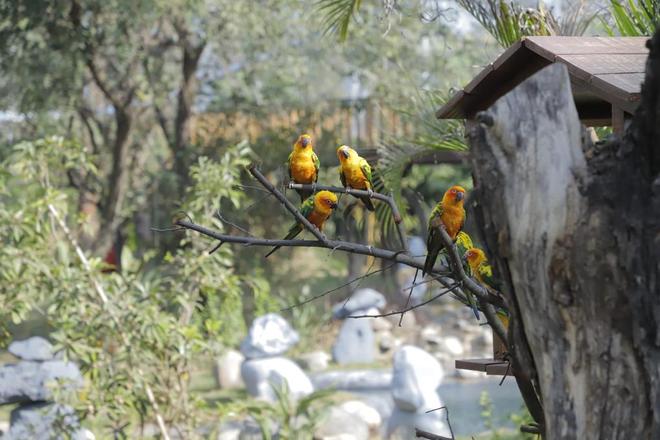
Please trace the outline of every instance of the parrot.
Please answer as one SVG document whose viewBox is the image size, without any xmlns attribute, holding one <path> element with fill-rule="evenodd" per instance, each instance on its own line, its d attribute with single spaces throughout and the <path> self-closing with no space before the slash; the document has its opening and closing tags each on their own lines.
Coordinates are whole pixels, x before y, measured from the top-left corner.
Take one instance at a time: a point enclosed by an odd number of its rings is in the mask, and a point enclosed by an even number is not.
<svg viewBox="0 0 660 440">
<path fill-rule="evenodd" d="M 483 250 L 473 247 L 465 253 L 464 257 L 467 262 L 473 276 L 482 284 L 493 289 L 498 290 L 500 289 L 500 283 L 493 275 L 493 271 Z M 498 309 L 498 314 L 506 328 L 508 325 L 508 315 L 504 309 L 501 309 L 501 313 Z"/>
<path fill-rule="evenodd" d="M 321 231 L 324 224 L 337 206 L 337 196 L 333 193 L 329 191 L 319 191 L 305 200 L 302 204 L 300 209 L 300 213 L 315 226 Z M 305 228 L 301 223 L 294 223 L 283 240 L 290 240 L 296 237 Z M 265 259 L 281 247 L 276 245 L 269 253 L 265 255 Z"/>
<path fill-rule="evenodd" d="M 465 255 L 468 250 L 474 247 L 471 237 L 464 231 L 460 231 L 457 235 L 455 243 L 456 243 L 458 254 L 462 261 L 464 270 L 468 273 L 470 269 L 465 259 Z M 466 289 L 464 292 L 468 301 L 468 304 L 474 313 L 476 318 L 479 319 L 478 309 L 473 294 Z M 440 253 L 448 266 L 448 257 L 446 249 L 442 249 Z"/>
<path fill-rule="evenodd" d="M 293 183 L 302 184 L 312 184 L 317 182 L 320 162 L 316 154 L 313 150 L 312 139 L 310 135 L 302 133 L 293 145 L 293 149 L 288 158 L 287 165 L 289 177 Z M 314 193 L 308 190 L 296 190 L 299 194 L 301 198 L 301 202 L 303 202 Z"/>
<path fill-rule="evenodd" d="M 434 266 L 439 253 L 444 247 L 440 236 L 438 232 L 438 228 L 444 227 L 451 239 L 455 242 L 464 225 L 466 214 L 463 206 L 465 195 L 465 189 L 460 186 L 456 185 L 448 189 L 444 194 L 442 199 L 433 210 L 429 219 L 427 246 L 427 254 L 423 270 L 424 275 L 431 272 Z"/>
<path fill-rule="evenodd" d="M 368 162 L 363 158 L 358 155 L 356 151 L 345 145 L 343 145 L 337 148 L 337 153 L 340 163 L 339 172 L 341 183 L 345 188 L 349 188 L 368 191 L 370 194 L 373 193 L 372 170 Z M 374 211 L 375 209 L 370 197 L 368 196 L 359 197 L 369 211 Z"/>
</svg>

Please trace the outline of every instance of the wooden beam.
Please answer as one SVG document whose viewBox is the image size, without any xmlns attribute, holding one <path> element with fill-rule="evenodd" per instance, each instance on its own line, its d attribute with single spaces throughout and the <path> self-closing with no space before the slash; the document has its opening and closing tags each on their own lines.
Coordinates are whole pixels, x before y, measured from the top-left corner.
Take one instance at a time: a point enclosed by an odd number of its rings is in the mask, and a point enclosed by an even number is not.
<svg viewBox="0 0 660 440">
<path fill-rule="evenodd" d="M 624 110 L 617 106 L 616 107 L 613 103 L 612 108 L 612 125 L 614 134 L 619 135 L 623 134 L 625 118 L 624 114 Z"/>
</svg>

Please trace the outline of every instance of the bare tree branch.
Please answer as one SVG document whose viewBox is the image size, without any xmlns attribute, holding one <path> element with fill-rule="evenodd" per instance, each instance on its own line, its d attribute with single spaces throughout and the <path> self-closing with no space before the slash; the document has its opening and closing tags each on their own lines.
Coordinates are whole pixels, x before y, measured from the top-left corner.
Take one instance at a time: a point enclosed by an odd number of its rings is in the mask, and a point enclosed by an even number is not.
<svg viewBox="0 0 660 440">
<path fill-rule="evenodd" d="M 417 428 L 415 428 L 416 438 L 423 438 L 431 440 L 454 440 L 451 438 L 437 435 Z"/>
</svg>

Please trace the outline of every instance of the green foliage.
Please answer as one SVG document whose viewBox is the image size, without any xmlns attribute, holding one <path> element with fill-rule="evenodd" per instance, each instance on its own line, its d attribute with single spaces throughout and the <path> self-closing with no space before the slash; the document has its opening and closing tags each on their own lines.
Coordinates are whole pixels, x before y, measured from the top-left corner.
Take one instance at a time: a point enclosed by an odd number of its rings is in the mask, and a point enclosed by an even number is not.
<svg viewBox="0 0 660 440">
<path fill-rule="evenodd" d="M 491 440 L 534 440 L 539 437 L 532 434 L 522 433 L 517 429 L 522 425 L 534 422 L 528 411 L 524 408 L 518 413 L 512 413 L 509 418 L 517 428 L 514 432 L 507 430 L 501 429 L 497 427 L 499 423 L 495 418 L 493 412 L 493 403 L 488 394 L 485 390 L 480 397 L 480 405 L 482 409 L 481 416 L 487 431 L 487 435 L 478 437 Z"/>
<path fill-rule="evenodd" d="M 341 41 L 345 41 L 348 35 L 348 27 L 353 16 L 360 8 L 361 0 L 319 0 L 317 3 L 318 13 L 325 14 L 324 23 L 326 27 L 325 33 L 331 32 L 336 33 Z"/>
<path fill-rule="evenodd" d="M 37 314 L 56 330 L 49 336 L 64 354 L 78 363 L 85 377 L 85 388 L 73 394 L 61 394 L 57 397 L 73 405 L 83 418 L 98 421 L 102 430 L 132 437 L 133 425 L 126 423 L 136 419 L 147 420 L 154 415 L 145 395 L 145 384 L 150 385 L 166 420 L 189 438 L 194 438 L 199 402 L 187 391 L 193 356 L 214 352 L 219 344 L 235 344 L 244 330 L 242 311 L 243 278 L 232 273 L 232 251 L 226 248 L 208 256 L 197 240 L 184 239 L 184 245 L 157 268 L 149 268 L 147 262 L 125 248 L 126 262 L 121 273 L 102 273 L 103 265 L 99 259 L 91 258 L 89 268 L 82 264 L 78 254 L 81 250 L 59 224 L 58 217 L 66 221 L 70 230 L 79 230 L 76 191 L 66 187 L 66 170 L 74 166 L 94 172 L 89 156 L 80 145 L 56 137 L 37 141 L 19 143 L 11 148 L 2 164 L 4 172 L 0 174 L 0 277 L 0 294 L 4 300 L 0 313 L 0 342 L 4 347 L 10 340 L 10 325 L 20 323 Z M 194 180 L 198 185 L 191 190 L 185 207 L 192 216 L 203 216 L 214 211 L 222 200 L 228 200 L 240 208 L 243 198 L 234 188 L 251 151 L 244 145 L 228 149 L 218 164 L 202 158 L 194 171 Z M 268 284 L 253 274 L 246 282 L 260 298 L 268 292 Z M 214 185 L 216 198 L 208 198 L 209 183 Z M 99 289 L 107 298 L 107 304 L 101 300 Z M 202 297 L 207 299 L 207 307 L 202 307 Z"/>
<path fill-rule="evenodd" d="M 552 35 L 557 33 L 556 20 L 551 13 L 540 3 L 537 9 L 525 8 L 517 3 L 504 0 L 457 0 L 457 3 L 469 13 L 495 38 L 502 47 L 508 47 L 525 36 L 536 35 Z"/>
<path fill-rule="evenodd" d="M 614 27 L 610 26 L 608 22 L 603 22 L 609 35 L 614 35 L 617 33 L 622 36 L 651 36 L 660 24 L 660 1 L 656 0 L 610 0 L 610 10 L 614 23 Z"/>
<path fill-rule="evenodd" d="M 298 400 L 293 399 L 286 381 L 280 385 L 270 384 L 277 399 L 274 404 L 259 400 L 249 399 L 217 405 L 222 418 L 241 416 L 249 416 L 259 425 L 263 439 L 272 439 L 277 432 L 277 438 L 296 440 L 308 439 L 322 420 L 324 410 L 328 409 L 336 390 L 328 389 L 316 391 Z"/>
</svg>

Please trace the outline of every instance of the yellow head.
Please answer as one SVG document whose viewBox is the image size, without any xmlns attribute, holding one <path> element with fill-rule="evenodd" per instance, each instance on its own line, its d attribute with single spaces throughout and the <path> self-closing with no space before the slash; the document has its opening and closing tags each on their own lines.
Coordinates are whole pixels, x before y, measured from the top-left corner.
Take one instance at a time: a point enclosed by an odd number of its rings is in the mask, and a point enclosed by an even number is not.
<svg viewBox="0 0 660 440">
<path fill-rule="evenodd" d="M 304 150 L 308 148 L 311 149 L 313 148 L 312 139 L 310 135 L 306 134 L 301 134 L 294 144 L 294 150 L 296 151 L 300 151 Z"/>
<path fill-rule="evenodd" d="M 476 272 L 478 268 L 483 262 L 487 262 L 487 259 L 482 249 L 476 248 L 471 248 L 466 252 L 464 256 L 473 272 Z"/>
<path fill-rule="evenodd" d="M 343 145 L 337 148 L 337 155 L 340 162 L 341 163 L 343 163 L 348 160 L 352 157 L 355 157 L 357 154 L 355 150 L 346 145 Z"/>
<path fill-rule="evenodd" d="M 441 202 L 443 206 L 455 205 L 459 206 L 463 206 L 465 195 L 465 190 L 462 186 L 454 185 L 447 190 L 444 194 Z"/>
<path fill-rule="evenodd" d="M 329 191 L 319 191 L 319 192 L 315 194 L 314 203 L 314 209 L 318 212 L 329 215 L 337 206 L 338 202 L 337 196 L 333 193 Z"/>
</svg>

